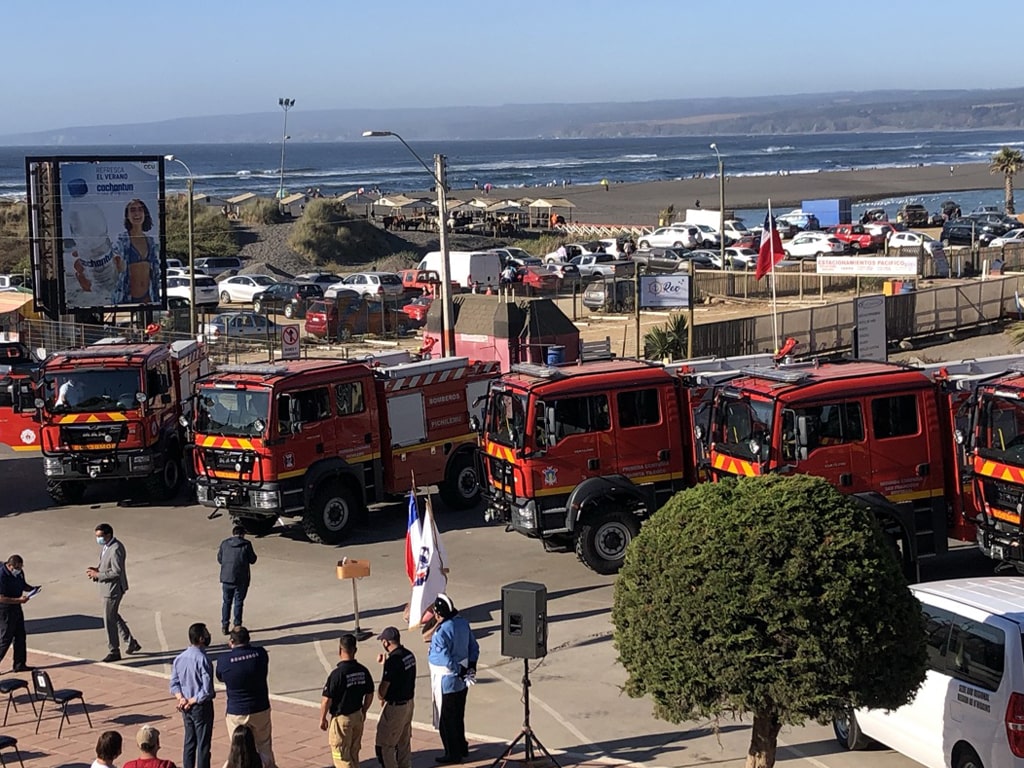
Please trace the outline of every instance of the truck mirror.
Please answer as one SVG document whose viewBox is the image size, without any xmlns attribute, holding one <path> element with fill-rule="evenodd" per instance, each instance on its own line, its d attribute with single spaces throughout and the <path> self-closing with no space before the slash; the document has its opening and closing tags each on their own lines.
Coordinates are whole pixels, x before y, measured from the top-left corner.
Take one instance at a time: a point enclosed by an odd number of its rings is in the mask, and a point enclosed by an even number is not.
<svg viewBox="0 0 1024 768">
<path fill-rule="evenodd" d="M 472 415 L 469 421 L 470 427 L 472 431 L 479 434 L 482 430 L 482 425 L 480 420 L 477 415 Z"/>
<path fill-rule="evenodd" d="M 140 391 L 135 394 L 135 399 L 138 403 L 143 404 L 147 402 L 147 397 L 146 393 Z"/>
<path fill-rule="evenodd" d="M 797 446 L 801 448 L 806 448 L 809 443 L 809 437 L 807 417 L 805 416 L 799 416 L 796 421 L 797 427 L 797 432 L 796 436 L 797 442 Z"/>
</svg>

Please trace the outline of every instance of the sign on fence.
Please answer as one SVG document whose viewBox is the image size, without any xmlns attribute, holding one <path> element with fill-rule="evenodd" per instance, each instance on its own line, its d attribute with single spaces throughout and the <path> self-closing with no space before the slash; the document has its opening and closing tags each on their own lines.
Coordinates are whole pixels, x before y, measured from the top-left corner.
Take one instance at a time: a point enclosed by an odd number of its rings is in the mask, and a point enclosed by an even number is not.
<svg viewBox="0 0 1024 768">
<path fill-rule="evenodd" d="M 918 261 L 916 257 L 906 256 L 856 256 L 824 256 L 817 258 L 817 274 L 854 276 L 893 277 L 918 275 Z"/>
<path fill-rule="evenodd" d="M 887 344 L 885 302 L 885 296 L 877 294 L 857 297 L 855 307 L 856 328 L 854 338 L 854 355 L 857 359 L 887 361 Z"/>
<path fill-rule="evenodd" d="M 690 275 L 682 274 L 671 274 L 667 275 L 645 275 L 640 277 L 640 308 L 685 308 L 690 306 L 691 295 L 690 284 Z"/>
</svg>

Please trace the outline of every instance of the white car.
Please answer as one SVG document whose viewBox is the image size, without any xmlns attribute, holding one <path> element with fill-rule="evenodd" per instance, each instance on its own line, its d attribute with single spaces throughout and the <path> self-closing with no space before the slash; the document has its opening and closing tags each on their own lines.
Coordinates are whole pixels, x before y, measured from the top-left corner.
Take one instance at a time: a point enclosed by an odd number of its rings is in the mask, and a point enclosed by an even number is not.
<svg viewBox="0 0 1024 768">
<path fill-rule="evenodd" d="M 336 295 L 339 290 L 352 290 L 374 299 L 378 299 L 382 296 L 392 300 L 397 300 L 404 295 L 404 286 L 401 279 L 396 273 L 371 271 L 354 273 L 344 278 L 341 282 L 330 285 L 325 289 L 325 297 Z"/>
<path fill-rule="evenodd" d="M 720 245 L 720 237 L 718 231 L 709 225 L 697 223 L 695 224 L 683 223 L 687 226 L 696 227 L 700 232 L 702 240 L 702 245 L 707 246 L 716 246 Z"/>
<path fill-rule="evenodd" d="M 700 232 L 694 227 L 678 227 L 670 226 L 656 229 L 652 233 L 641 236 L 638 240 L 638 247 L 642 250 L 647 250 L 651 248 L 692 248 L 699 244 L 696 239 Z"/>
<path fill-rule="evenodd" d="M 260 274 L 252 275 L 237 275 L 225 278 L 218 283 L 220 294 L 220 303 L 224 304 L 231 303 L 251 303 L 254 295 L 278 281 L 271 276 Z"/>
<path fill-rule="evenodd" d="M 742 270 L 753 269 L 756 265 L 758 257 L 758 251 L 751 248 L 729 247 L 725 249 L 726 262 L 733 270 Z"/>
<path fill-rule="evenodd" d="M 903 248 L 922 249 L 932 255 L 936 252 L 942 252 L 943 248 L 942 243 L 926 234 L 914 231 L 905 231 L 903 232 L 896 232 L 891 235 L 888 242 L 888 249 L 898 251 Z"/>
<path fill-rule="evenodd" d="M 1001 247 L 1005 245 L 1015 245 L 1024 244 L 1024 228 L 1017 228 L 1009 231 L 1005 234 L 992 240 L 990 244 L 991 247 Z"/>
<path fill-rule="evenodd" d="M 211 277 L 199 274 L 195 278 L 195 286 L 196 308 L 212 309 L 217 307 L 219 302 L 218 283 Z M 187 276 L 172 276 L 167 278 L 167 297 L 175 296 L 189 300 L 191 279 Z"/>
<path fill-rule="evenodd" d="M 837 238 L 825 232 L 801 232 L 784 246 L 785 258 L 806 259 L 816 258 L 823 255 L 842 255 L 845 251 L 845 244 Z"/>
<path fill-rule="evenodd" d="M 578 243 L 567 243 L 557 250 L 547 254 L 542 258 L 545 264 L 568 262 L 576 256 L 593 252 L 585 245 Z"/>
</svg>

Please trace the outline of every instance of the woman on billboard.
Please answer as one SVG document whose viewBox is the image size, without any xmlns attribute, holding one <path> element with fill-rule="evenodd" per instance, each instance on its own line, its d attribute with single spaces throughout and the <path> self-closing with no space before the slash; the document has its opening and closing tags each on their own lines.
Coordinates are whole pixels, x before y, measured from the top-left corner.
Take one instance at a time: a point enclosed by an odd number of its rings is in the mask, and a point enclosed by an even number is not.
<svg viewBox="0 0 1024 768">
<path fill-rule="evenodd" d="M 113 250 L 121 260 L 118 268 L 121 273 L 115 300 L 115 304 L 136 304 L 159 303 L 161 286 L 159 245 L 157 240 L 147 233 L 153 228 L 153 221 L 149 209 L 143 201 L 137 198 L 129 201 L 125 208 L 124 219 L 125 231 L 119 234 Z"/>
</svg>

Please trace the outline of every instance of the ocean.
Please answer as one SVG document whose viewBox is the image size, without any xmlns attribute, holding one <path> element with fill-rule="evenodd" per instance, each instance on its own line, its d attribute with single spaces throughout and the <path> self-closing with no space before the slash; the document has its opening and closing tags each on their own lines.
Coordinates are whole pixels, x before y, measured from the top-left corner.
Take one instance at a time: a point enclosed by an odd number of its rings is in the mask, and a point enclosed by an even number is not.
<svg viewBox="0 0 1024 768">
<path fill-rule="evenodd" d="M 539 139 L 410 143 L 415 152 L 431 167 L 434 152 L 448 155 L 449 184 L 456 190 L 492 185 L 495 189 L 539 189 L 569 185 L 667 180 L 717 174 L 717 160 L 708 137 L 580 139 Z M 815 173 L 834 170 L 889 168 L 937 165 L 942 166 L 986 162 L 1001 146 L 1024 147 L 1021 133 L 1012 131 L 947 131 L 936 132 L 714 137 L 729 176 Z M 174 154 L 191 167 L 196 191 L 226 197 L 249 191 L 268 197 L 277 194 L 280 185 L 281 141 L 258 144 L 198 144 L 175 146 L 92 146 L 0 147 L 0 197 L 25 199 L 25 156 L 82 155 L 149 155 Z M 354 190 L 378 188 L 386 193 L 425 189 L 432 183 L 425 170 L 397 139 L 386 137 L 339 143 L 288 143 L 285 148 L 285 193 L 318 189 L 327 196 Z M 993 189 L 959 195 L 970 205 L 1001 202 L 1001 184 L 994 178 Z M 166 189 L 170 193 L 185 190 L 186 173 L 176 162 L 167 165 Z M 931 210 L 947 195 L 922 200 Z M 896 198 L 879 204 L 899 204 Z"/>
</svg>

